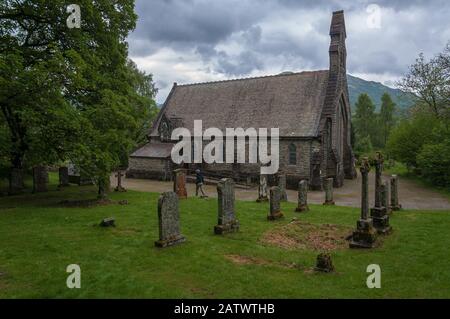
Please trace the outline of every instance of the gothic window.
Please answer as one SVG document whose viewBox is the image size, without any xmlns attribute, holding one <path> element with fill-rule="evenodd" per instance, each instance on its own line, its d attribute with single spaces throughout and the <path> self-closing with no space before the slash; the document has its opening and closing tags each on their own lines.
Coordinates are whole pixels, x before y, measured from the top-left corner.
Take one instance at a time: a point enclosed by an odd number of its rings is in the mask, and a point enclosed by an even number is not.
<svg viewBox="0 0 450 319">
<path fill-rule="evenodd" d="M 290 144 L 289 147 L 289 165 L 296 165 L 297 163 L 297 153 L 296 146 L 294 144 Z"/>
</svg>

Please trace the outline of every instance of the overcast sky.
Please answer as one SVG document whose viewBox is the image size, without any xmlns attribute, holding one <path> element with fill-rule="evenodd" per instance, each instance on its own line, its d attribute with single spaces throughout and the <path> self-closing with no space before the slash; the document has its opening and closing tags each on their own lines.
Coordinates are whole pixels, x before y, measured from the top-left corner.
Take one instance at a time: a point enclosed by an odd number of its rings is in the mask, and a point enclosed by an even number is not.
<svg viewBox="0 0 450 319">
<path fill-rule="evenodd" d="M 450 39 L 450 0 L 420 1 L 383 0 L 377 1 L 287 0 L 136 0 L 136 10 L 139 16 L 136 30 L 129 37 L 130 55 L 140 69 L 152 74 L 159 90 L 157 101 L 163 103 L 174 81 L 180 84 L 274 74 L 287 71 L 328 69 L 329 28 L 332 11 L 344 9 L 347 29 L 347 73 L 369 80 L 378 81 L 390 86 L 407 71 L 408 67 L 422 51 L 428 58 L 441 51 Z"/>
</svg>

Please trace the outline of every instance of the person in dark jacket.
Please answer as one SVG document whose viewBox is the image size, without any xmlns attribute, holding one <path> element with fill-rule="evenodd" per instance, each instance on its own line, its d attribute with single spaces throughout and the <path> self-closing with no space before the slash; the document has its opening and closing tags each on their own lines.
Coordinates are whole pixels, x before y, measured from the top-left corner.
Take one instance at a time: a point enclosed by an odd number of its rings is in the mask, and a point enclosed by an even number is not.
<svg viewBox="0 0 450 319">
<path fill-rule="evenodd" d="M 198 169 L 194 172 L 196 172 L 196 196 L 198 196 L 199 191 L 199 189 L 202 195 L 201 197 L 207 197 L 203 189 L 204 179 L 203 175 L 200 170 L 201 169 Z"/>
</svg>

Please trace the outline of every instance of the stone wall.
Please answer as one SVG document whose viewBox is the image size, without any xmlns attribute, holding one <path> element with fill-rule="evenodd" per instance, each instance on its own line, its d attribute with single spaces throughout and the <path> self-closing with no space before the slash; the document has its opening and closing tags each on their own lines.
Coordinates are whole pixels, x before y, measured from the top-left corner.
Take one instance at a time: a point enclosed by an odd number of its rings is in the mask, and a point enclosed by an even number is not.
<svg viewBox="0 0 450 319">
<path fill-rule="evenodd" d="M 126 177 L 131 178 L 155 179 L 162 180 L 171 180 L 172 169 L 173 165 L 168 160 L 164 159 L 158 159 L 138 157 L 129 157 L 129 165 L 128 169 L 126 173 Z"/>
</svg>

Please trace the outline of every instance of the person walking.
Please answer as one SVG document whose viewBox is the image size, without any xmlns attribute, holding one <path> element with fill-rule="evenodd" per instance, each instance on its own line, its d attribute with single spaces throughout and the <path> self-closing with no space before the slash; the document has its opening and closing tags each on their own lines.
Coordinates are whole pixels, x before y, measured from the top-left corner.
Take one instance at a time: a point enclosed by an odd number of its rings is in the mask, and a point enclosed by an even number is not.
<svg viewBox="0 0 450 319">
<path fill-rule="evenodd" d="M 199 191 L 199 189 L 202 195 L 201 197 L 207 197 L 203 189 L 204 179 L 203 175 L 200 170 L 201 169 L 196 169 L 196 196 L 198 196 Z"/>
</svg>

